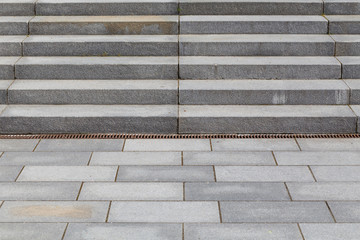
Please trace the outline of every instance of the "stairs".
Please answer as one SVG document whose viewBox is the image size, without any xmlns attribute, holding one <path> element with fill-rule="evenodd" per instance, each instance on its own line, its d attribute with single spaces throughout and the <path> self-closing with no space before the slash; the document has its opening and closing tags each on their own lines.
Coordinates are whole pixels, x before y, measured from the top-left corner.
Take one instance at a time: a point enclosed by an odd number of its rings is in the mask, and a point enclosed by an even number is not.
<svg viewBox="0 0 360 240">
<path fill-rule="evenodd" d="M 0 0 L 0 134 L 55 133 L 303 133 L 356 133 L 358 129 L 360 112 L 360 0 L 127 0 Z"/>
</svg>

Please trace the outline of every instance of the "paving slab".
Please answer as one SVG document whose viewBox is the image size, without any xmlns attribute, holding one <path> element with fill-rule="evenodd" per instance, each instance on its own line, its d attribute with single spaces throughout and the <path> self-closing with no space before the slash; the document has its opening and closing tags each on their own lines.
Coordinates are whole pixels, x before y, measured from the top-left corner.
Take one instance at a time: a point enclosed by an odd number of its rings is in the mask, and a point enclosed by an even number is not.
<svg viewBox="0 0 360 240">
<path fill-rule="evenodd" d="M 291 151 L 298 151 L 299 149 L 294 139 L 212 139 L 212 145 L 213 151 L 276 151 L 274 150 L 282 151 L 286 150 Z"/>
<path fill-rule="evenodd" d="M 14 79 L 15 73 L 15 68 L 14 68 L 16 61 L 20 58 L 18 57 L 0 57 L 0 80 L 7 80 Z M 0 23 L 0 30 L 1 28 L 1 21 Z"/>
<path fill-rule="evenodd" d="M 350 90 L 350 104 L 360 104 L 360 80 L 358 79 L 350 79 L 348 80 L 344 80 L 345 83 L 349 86 Z"/>
<path fill-rule="evenodd" d="M 0 16 L 0 34 L 3 35 L 27 35 L 28 33 L 28 25 L 29 21 L 34 17 L 16 16 Z"/>
<path fill-rule="evenodd" d="M 360 14 L 360 2 L 357 0 L 348 0 L 344 1 L 342 0 L 324 0 L 324 14 L 333 15 L 355 15 Z"/>
<path fill-rule="evenodd" d="M 117 166 L 25 166 L 25 167 L 18 179 L 18 181 L 114 181 L 117 170 Z"/>
<path fill-rule="evenodd" d="M 122 139 L 45 139 L 41 141 L 35 151 L 42 152 L 84 152 L 101 151 L 105 152 L 110 151 L 121 151 L 123 146 L 124 140 Z"/>
<path fill-rule="evenodd" d="M 345 222 L 352 223 L 359 223 L 360 221 L 360 202 L 347 202 L 341 201 L 343 202 L 328 202 L 328 203 L 333 214 L 335 218 L 338 223 L 347 223 Z"/>
<path fill-rule="evenodd" d="M 6 104 L 8 100 L 7 91 L 13 81 L 14 80 L 0 80 L 0 104 Z"/>
<path fill-rule="evenodd" d="M 105 221 L 109 206 L 109 202 L 104 202 L 96 201 L 98 202 L 72 201 L 65 201 L 61 202 L 55 201 L 5 201 L 0 210 L 0 222 L 105 222 Z"/>
<path fill-rule="evenodd" d="M 52 183 L 40 182 L 20 182 L 8 183 L 2 182 L 4 183 L 0 183 L 0 200 L 11 200 L 15 201 L 24 200 L 40 200 L 38 201 L 47 200 L 61 201 L 68 200 L 76 200 L 79 192 L 81 183 L 71 182 L 72 183 L 56 182 Z"/>
<path fill-rule="evenodd" d="M 1 0 L 0 3 L 0 16 L 31 16 L 35 15 L 35 4 L 36 0 Z"/>
<path fill-rule="evenodd" d="M 139 224 L 135 223 L 131 224 L 127 223 L 108 223 L 104 224 L 96 223 L 90 223 L 86 224 L 82 223 L 70 223 L 68 227 L 65 235 L 64 240 L 89 240 L 87 239 L 100 240 L 106 239 L 108 240 L 125 239 L 148 240 L 182 240 L 182 224 Z"/>
<path fill-rule="evenodd" d="M 208 223 L 213 222 L 220 222 L 219 211 L 217 202 L 117 202 L 112 202 L 109 217 L 109 222 L 136 222 L 140 223 L 142 222 L 175 223 L 198 222 L 204 222 Z"/>
<path fill-rule="evenodd" d="M 225 165 L 229 166 L 234 165 L 275 165 L 275 162 L 271 152 L 183 152 L 183 164 L 186 165 Z M 217 140 L 212 139 L 212 143 Z"/>
<path fill-rule="evenodd" d="M 216 178 L 218 182 L 315 182 L 308 168 L 304 166 L 215 166 Z"/>
<path fill-rule="evenodd" d="M 186 240 L 197 240 L 201 239 L 214 240 L 222 239 L 223 240 L 253 240 L 255 236 L 257 240 L 302 240 L 301 235 L 298 228 L 296 224 L 185 224 L 184 229 L 184 235 Z"/>
<path fill-rule="evenodd" d="M 150 140 L 144 139 L 130 139 L 125 141 L 124 151 L 210 151 L 210 141 L 207 139 L 154 139 Z"/>
<path fill-rule="evenodd" d="M 66 223 L 0 223 L 0 240 L 22 240 L 27 239 L 46 240 L 50 239 L 55 240 L 61 240 L 66 227 Z M 39 234 L 39 229 L 41 229 L 41 234 Z"/>
<path fill-rule="evenodd" d="M 185 200 L 199 200 L 210 201 L 217 200 L 215 201 L 231 200 L 252 201 L 267 200 L 271 201 L 276 200 L 290 200 L 290 199 L 284 184 L 282 183 L 222 183 L 218 182 L 214 183 L 208 183 L 185 183 Z"/>
<path fill-rule="evenodd" d="M 297 141 L 303 151 L 360 151 L 360 139 L 355 138 L 351 138 L 325 139 L 306 139 L 299 138 Z"/>
<path fill-rule="evenodd" d="M 220 202 L 220 206 L 222 215 L 222 219 L 224 223 L 265 223 L 273 222 L 282 223 L 293 222 L 291 223 L 299 222 L 297 223 L 306 222 L 333 222 L 333 220 L 325 202 Z"/>
<path fill-rule="evenodd" d="M 299 225 L 306 240 L 319 240 L 323 239 L 332 240 L 344 239 L 351 240 L 356 240 L 360 238 L 360 224 L 348 224 L 338 223 L 334 224 L 308 223 L 303 223 Z"/>
<path fill-rule="evenodd" d="M 5 181 L 9 182 L 11 181 L 15 181 L 15 180 L 19 174 L 22 168 L 22 166 L 0 166 L 0 183 L 1 181 L 5 182 Z"/>
<path fill-rule="evenodd" d="M 323 151 L 317 152 L 308 152 L 304 151 L 300 152 L 274 152 L 275 157 L 278 164 L 279 165 L 330 165 L 328 166 L 335 165 L 360 165 L 360 152 L 330 152 L 324 147 Z"/>
<path fill-rule="evenodd" d="M 360 181 L 360 177 L 359 173 L 360 169 L 360 166 L 311 166 L 312 171 L 317 181 L 351 181 Z"/>
<path fill-rule="evenodd" d="M 331 37 L 335 40 L 336 44 L 336 48 L 335 55 L 338 56 L 359 56 L 360 54 L 360 39 L 358 35 L 331 35 Z"/>
<path fill-rule="evenodd" d="M 181 165 L 181 152 L 94 152 L 90 161 L 90 165 Z"/>
<path fill-rule="evenodd" d="M 329 23 L 329 33 L 332 34 L 359 34 L 360 32 L 360 15 L 326 15 L 325 17 L 328 19 Z"/>
<path fill-rule="evenodd" d="M 206 181 L 214 181 L 214 172 L 212 166 L 120 166 L 117 177 L 117 181 L 127 181 L 137 182 L 141 181 L 164 182 L 171 182 Z"/>
<path fill-rule="evenodd" d="M 32 152 L 35 148 L 39 141 L 38 139 L 0 139 L 0 151 L 12 152 L 21 151 L 25 151 Z"/>
<path fill-rule="evenodd" d="M 26 36 L 14 36 L 8 35 L 10 36 L 1 36 L 0 39 L 0 55 L 3 56 L 22 56 L 22 43 L 26 38 Z M 1 6 L 1 2 L 0 4 Z"/>
</svg>

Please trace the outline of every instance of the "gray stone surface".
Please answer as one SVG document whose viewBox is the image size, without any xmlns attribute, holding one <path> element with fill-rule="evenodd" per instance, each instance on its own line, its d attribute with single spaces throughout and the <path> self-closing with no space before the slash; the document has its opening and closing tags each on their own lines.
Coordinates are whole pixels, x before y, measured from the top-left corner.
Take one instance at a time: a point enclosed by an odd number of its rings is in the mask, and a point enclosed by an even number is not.
<svg viewBox="0 0 360 240">
<path fill-rule="evenodd" d="M 84 79 L 88 80 L 93 79 L 178 79 L 178 57 L 23 57 L 17 62 L 15 75 L 17 79 Z M 9 76 L 7 79 L 11 79 Z"/>
<path fill-rule="evenodd" d="M 125 141 L 124 151 L 210 151 L 210 141 L 207 139 L 129 139 Z"/>
<path fill-rule="evenodd" d="M 11 200 L 15 201 L 22 200 L 37 200 L 41 201 L 46 200 L 62 201 L 67 200 L 76 200 L 79 192 L 81 183 L 80 182 L 76 183 L 74 182 L 68 183 L 54 182 L 56 183 L 36 182 L 16 182 L 12 183 L 0 183 L 0 200 Z"/>
<path fill-rule="evenodd" d="M 181 152 L 94 152 L 90 161 L 90 165 L 181 165 Z"/>
<path fill-rule="evenodd" d="M 180 33 L 183 34 L 323 34 L 327 33 L 327 20 L 321 16 L 252 16 L 223 16 L 219 15 L 217 16 L 184 16 L 180 17 Z"/>
<path fill-rule="evenodd" d="M 298 138 L 297 141 L 303 151 L 360 151 L 360 139 L 356 138 L 330 139 L 306 139 Z"/>
<path fill-rule="evenodd" d="M 358 127 L 357 132 L 360 132 L 360 120 L 359 122 L 360 114 L 360 105 L 352 105 L 350 106 L 355 113 L 358 117 Z"/>
<path fill-rule="evenodd" d="M 360 54 L 360 38 L 356 35 L 331 35 L 331 37 L 335 40 L 336 44 L 336 56 L 359 56 Z"/>
<path fill-rule="evenodd" d="M 41 36 L 33 35 L 24 40 L 24 56 L 178 56 L 178 36 L 154 35 L 111 35 L 103 36 L 99 35 L 87 36 L 83 35 L 77 36 L 68 35 L 48 36 Z"/>
<path fill-rule="evenodd" d="M 311 167 L 313 173 L 318 182 L 323 181 L 360 181 L 360 176 L 359 172 L 360 170 L 360 166 L 311 166 Z"/>
<path fill-rule="evenodd" d="M 360 165 L 360 152 L 327 152 L 325 147 L 323 151 L 317 152 L 308 152 L 304 151 L 300 152 L 274 152 L 276 160 L 279 165 Z"/>
<path fill-rule="evenodd" d="M 212 145 L 213 151 L 274 151 L 272 150 L 279 151 L 283 151 L 287 150 L 292 151 L 298 151 L 299 149 L 294 139 L 212 139 Z"/>
<path fill-rule="evenodd" d="M 335 15 L 355 15 L 360 14 L 360 2 L 357 0 L 324 0 L 324 14 Z"/>
<path fill-rule="evenodd" d="M 354 56 L 350 56 L 348 57 L 338 57 L 338 59 L 342 64 L 342 77 L 345 79 L 359 79 L 360 77 L 360 56 L 358 57 Z"/>
<path fill-rule="evenodd" d="M 183 164 L 186 165 L 275 165 L 274 158 L 270 152 L 183 152 Z M 213 139 L 212 142 L 217 141 Z"/>
<path fill-rule="evenodd" d="M 316 105 L 280 105 L 282 106 L 270 105 L 266 106 L 262 105 L 186 105 L 180 106 L 179 115 L 179 132 L 182 133 L 356 133 L 356 117 L 348 106 Z"/>
<path fill-rule="evenodd" d="M 185 183 L 185 200 L 199 200 L 210 201 L 214 200 L 218 201 L 227 200 L 242 200 L 252 201 L 267 200 L 290 200 L 289 196 L 283 183 L 221 183 L 217 182 L 215 183 Z"/>
<path fill-rule="evenodd" d="M 22 166 L 0 166 L 0 181 L 15 181 L 15 180 L 19 174 L 22 168 Z"/>
<path fill-rule="evenodd" d="M 184 231 L 185 229 L 185 240 L 197 240 L 201 239 L 212 240 L 254 240 L 254 236 L 258 240 L 302 240 L 301 235 L 298 228 L 295 224 L 185 224 Z"/>
<path fill-rule="evenodd" d="M 22 41 L 24 41 L 26 37 L 27 36 L 1 36 L 0 39 L 0 55 L 3 56 L 21 56 L 22 54 Z M 1 6 L 1 2 L 0 4 Z"/>
<path fill-rule="evenodd" d="M 180 57 L 180 78 L 183 79 L 264 79 L 336 79 L 341 78 L 341 65 L 338 60 L 333 57 L 232 57 L 204 57 L 197 56 L 193 57 Z"/>
<path fill-rule="evenodd" d="M 253 80 L 181 80 L 179 87 L 180 104 L 202 104 L 206 105 L 227 104 L 241 104 L 245 105 L 260 104 L 285 104 L 289 105 L 296 104 L 310 105 L 335 104 L 348 104 L 350 94 L 349 87 L 341 80 L 315 80 L 311 81 L 307 80 Z"/>
<path fill-rule="evenodd" d="M 216 178 L 218 182 L 315 182 L 308 168 L 304 166 L 215 166 Z"/>
<path fill-rule="evenodd" d="M 0 57 L 0 80 L 2 79 L 7 80 L 14 79 L 15 73 L 15 71 L 14 67 L 15 63 L 19 58 L 20 57 Z M 0 28 L 1 30 L 1 26 L 0 24 Z"/>
<path fill-rule="evenodd" d="M 360 238 L 360 224 L 329 224 L 311 223 L 313 224 L 301 223 L 300 227 L 304 236 L 306 240 L 320 240 L 324 239 L 331 240 L 337 240 L 341 239 L 352 240 L 356 240 Z"/>
<path fill-rule="evenodd" d="M 329 35 L 304 35 L 300 34 L 288 35 L 284 34 L 280 35 L 262 34 L 249 34 L 245 35 L 233 34 L 222 35 L 180 35 L 180 55 L 183 56 L 263 56 L 334 56 L 335 42 Z"/>
<path fill-rule="evenodd" d="M 42 139 L 36 149 L 36 151 L 42 152 L 40 151 L 61 152 L 88 152 L 99 151 L 106 152 L 117 151 L 121 151 L 124 143 L 124 139 Z"/>
<path fill-rule="evenodd" d="M 160 222 L 165 223 L 208 222 L 220 222 L 219 211 L 217 202 L 147 202 L 112 202 L 109 217 L 109 222 Z"/>
<path fill-rule="evenodd" d="M 349 86 L 351 94 L 350 95 L 350 104 L 360 104 L 360 80 L 358 79 L 353 79 L 349 80 L 345 80 L 345 83 Z"/>
<path fill-rule="evenodd" d="M 329 33 L 332 34 L 359 34 L 360 32 L 360 15 L 326 15 L 327 20 L 328 18 L 329 24 Z"/>
<path fill-rule="evenodd" d="M 5 152 L 0 160 L 0 165 L 24 165 L 52 166 L 79 166 L 83 165 L 84 166 L 88 164 L 91 154 L 90 152 Z"/>
<path fill-rule="evenodd" d="M 55 80 L 17 80 L 12 85 L 8 92 L 9 104 L 177 104 L 178 84 L 178 80 Z"/>
<path fill-rule="evenodd" d="M 57 201 L 5 201 L 0 210 L 0 222 L 105 222 L 106 216 L 109 206 L 109 202 L 103 202 L 99 201 L 95 202 L 75 201 L 65 201 L 61 202 Z"/>
<path fill-rule="evenodd" d="M 117 166 L 26 166 L 20 175 L 17 181 L 114 181 L 117 170 Z"/>
<path fill-rule="evenodd" d="M 9 87 L 13 81 L 11 80 L 0 80 L 0 104 L 6 104 L 7 102 L 7 91 Z"/>
<path fill-rule="evenodd" d="M 178 16 L 37 16 L 29 23 L 29 32 L 33 35 L 140 35 L 173 35 L 178 33 Z"/>
<path fill-rule="evenodd" d="M 79 198 L 79 200 L 142 200 L 140 201 L 146 200 L 151 201 L 160 200 L 179 201 L 183 200 L 183 183 L 133 183 L 135 182 L 123 183 L 118 182 L 116 183 L 85 183 L 82 188 Z"/>
<path fill-rule="evenodd" d="M 214 172 L 212 166 L 120 166 L 117 177 L 117 181 L 127 181 L 140 182 L 144 181 L 161 182 L 175 182 L 208 181 L 214 181 Z"/>
<path fill-rule="evenodd" d="M 27 35 L 28 33 L 28 22 L 34 17 L 30 17 L 16 16 L 17 17 L 10 16 L 0 16 L 0 34 L 3 35 Z"/>
<path fill-rule="evenodd" d="M 33 151 L 40 140 L 36 139 L 0 139 L 0 151 L 13 152 L 17 151 L 21 151 L 32 152 Z"/>
<path fill-rule="evenodd" d="M 230 223 L 241 222 L 256 223 L 254 222 L 262 223 L 277 222 L 281 223 L 290 222 L 333 222 L 333 220 L 325 202 L 221 202 L 220 205 L 223 223 Z"/>
<path fill-rule="evenodd" d="M 359 223 L 360 219 L 360 202 L 329 202 L 329 205 L 332 212 L 335 218 L 338 223 L 347 222 L 352 222 Z"/>
<path fill-rule="evenodd" d="M 138 224 L 116 223 L 97 224 L 91 223 L 87 224 L 79 223 L 70 223 L 68 227 L 65 235 L 64 240 L 86 240 L 90 239 L 95 240 L 101 240 L 105 239 L 110 240 L 125 239 L 148 240 L 182 240 L 182 228 L 181 224 Z"/>
<path fill-rule="evenodd" d="M 50 240 L 48 239 L 57 240 L 61 240 L 66 227 L 66 223 L 0 223 L 0 240 L 18 240 L 31 239 L 36 240 Z M 39 229 L 41 229 L 41 234 L 39 234 Z"/>
<path fill-rule="evenodd" d="M 4 110 L 0 116 L 0 132 L 3 133 L 94 133 L 114 133 L 118 132 L 125 133 L 176 133 L 177 125 L 177 105 L 79 105 L 10 105 Z"/>
<path fill-rule="evenodd" d="M 36 0 L 1 0 L 0 3 L 0 16 L 30 16 L 35 15 L 35 4 Z"/>
</svg>

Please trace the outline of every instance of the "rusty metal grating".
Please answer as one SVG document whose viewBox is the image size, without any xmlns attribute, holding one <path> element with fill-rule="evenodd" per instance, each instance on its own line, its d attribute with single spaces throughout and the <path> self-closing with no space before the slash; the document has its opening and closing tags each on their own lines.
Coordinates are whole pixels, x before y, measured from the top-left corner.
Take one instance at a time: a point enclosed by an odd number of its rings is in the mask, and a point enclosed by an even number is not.
<svg viewBox="0 0 360 240">
<path fill-rule="evenodd" d="M 46 134 L 12 135 L 0 135 L 0 139 L 274 139 L 309 138 L 360 138 L 360 134 L 124 134 L 115 133 L 111 134 Z"/>
</svg>

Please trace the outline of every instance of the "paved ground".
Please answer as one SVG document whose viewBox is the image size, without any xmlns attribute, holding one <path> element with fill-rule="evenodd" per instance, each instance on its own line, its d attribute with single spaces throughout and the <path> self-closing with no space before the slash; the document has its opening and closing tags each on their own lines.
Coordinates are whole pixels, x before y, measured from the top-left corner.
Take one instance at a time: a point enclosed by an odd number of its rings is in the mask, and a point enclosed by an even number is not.
<svg viewBox="0 0 360 240">
<path fill-rule="evenodd" d="M 238 139 L 220 140 L 208 140 L 49 140 L 0 140 L 0 239 L 27 239 L 76 240 L 87 239 L 106 240 L 118 239 L 195 240 L 201 239 L 212 240 L 227 239 L 258 240 L 304 239 L 309 240 L 360 240 L 360 139 L 330 139 L 242 140 Z"/>
</svg>

